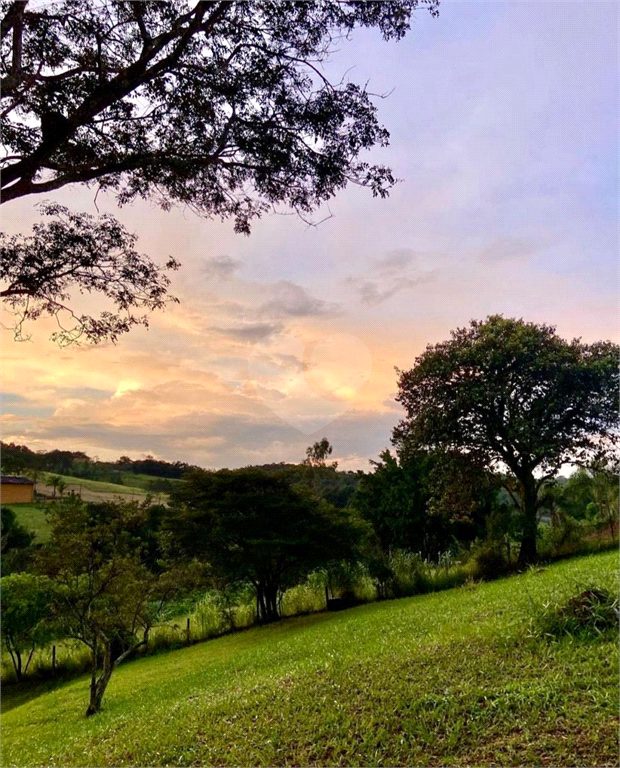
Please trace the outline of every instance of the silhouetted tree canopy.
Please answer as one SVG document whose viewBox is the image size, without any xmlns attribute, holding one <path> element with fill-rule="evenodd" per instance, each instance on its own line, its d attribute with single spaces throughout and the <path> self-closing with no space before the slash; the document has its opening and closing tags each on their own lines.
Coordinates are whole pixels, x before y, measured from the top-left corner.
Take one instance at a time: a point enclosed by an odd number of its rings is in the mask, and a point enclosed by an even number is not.
<svg viewBox="0 0 620 768">
<path fill-rule="evenodd" d="M 41 212 L 52 220 L 34 226 L 34 234 L 28 237 L 0 233 L 0 278 L 5 286 L 0 294 L 15 314 L 14 334 L 18 340 L 24 339 L 24 323 L 46 315 L 55 317 L 59 328 L 51 337 L 61 346 L 84 339 L 92 343 L 107 340 L 115 341 L 118 336 L 137 324 L 148 325 L 148 315 L 137 314 L 136 310 L 150 311 L 163 307 L 167 301 L 175 301 L 166 294 L 170 281 L 163 271 L 178 268 L 178 262 L 171 258 L 162 269 L 135 250 L 135 236 L 127 232 L 113 216 L 105 215 L 98 219 L 86 214 L 75 214 L 59 204 L 41 205 Z M 68 305 L 74 290 L 84 293 L 97 293 L 111 299 L 114 311 L 105 310 L 97 316 L 77 312 Z"/>
<path fill-rule="evenodd" d="M 234 218 L 237 231 L 248 232 L 251 220 L 279 202 L 306 214 L 350 182 L 370 187 L 375 195 L 384 195 L 395 179 L 389 169 L 358 160 L 361 151 L 387 143 L 388 133 L 378 122 L 374 103 L 367 89 L 348 80 L 330 83 L 322 67 L 339 42 L 357 27 L 377 27 L 385 40 L 401 38 L 408 31 L 412 12 L 420 5 L 437 14 L 438 0 L 400 0 L 396 2 L 186 2 L 85 2 L 69 0 L 31 7 L 28 2 L 3 2 L 1 61 L 4 142 L 10 152 L 4 161 L 2 184 L 3 202 L 34 193 L 45 193 L 79 181 L 115 190 L 121 204 L 137 197 L 153 197 L 165 207 L 173 203 L 187 204 L 203 214 Z"/>
<path fill-rule="evenodd" d="M 378 122 L 375 103 L 367 88 L 349 81 L 330 82 L 323 67 L 330 54 L 356 27 L 377 27 L 385 40 L 400 39 L 408 30 L 413 10 L 423 5 L 435 16 L 439 0 L 400 0 L 393 2 L 343 2 L 332 0 L 309 2 L 222 2 L 176 0 L 135 2 L 64 0 L 35 6 L 26 0 L 1 1 L 0 95 L 3 121 L 2 203 L 31 194 L 49 193 L 68 184 L 83 183 L 114 191 L 120 204 L 139 198 L 150 198 L 166 209 L 178 203 L 209 217 L 233 218 L 236 231 L 249 233 L 251 221 L 281 203 L 305 217 L 350 182 L 371 188 L 373 195 L 385 196 L 395 180 L 390 168 L 359 159 L 364 150 L 388 143 L 388 131 Z M 2 258 L 12 266 L 2 277 L 7 285 L 2 295 L 16 315 L 16 338 L 21 338 L 23 321 L 51 313 L 59 319 L 58 343 L 111 340 L 147 318 L 134 313 L 134 307 L 150 311 L 164 305 L 168 282 L 161 268 L 135 252 L 133 239 L 111 215 L 97 222 L 56 207 L 57 221 L 39 227 L 33 238 L 18 236 L 4 240 Z M 96 316 L 77 313 L 67 305 L 70 289 L 104 293 L 116 308 Z M 97 231 L 90 240 L 84 235 L 87 225 Z M 175 269 L 178 263 L 171 258 L 164 268 Z M 101 241 L 99 258 L 95 260 L 97 239 Z M 63 314 L 72 318 L 65 328 Z"/>
</svg>

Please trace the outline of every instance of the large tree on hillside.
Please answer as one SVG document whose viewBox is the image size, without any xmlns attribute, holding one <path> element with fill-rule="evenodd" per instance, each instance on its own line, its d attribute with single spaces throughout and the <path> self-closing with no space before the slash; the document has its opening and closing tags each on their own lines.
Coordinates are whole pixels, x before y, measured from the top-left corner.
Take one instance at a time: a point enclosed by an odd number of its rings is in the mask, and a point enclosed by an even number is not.
<svg viewBox="0 0 620 768">
<path fill-rule="evenodd" d="M 0 64 L 3 141 L 7 151 L 2 164 L 2 202 L 55 191 L 68 184 L 83 183 L 114 191 L 121 205 L 138 197 L 152 199 L 165 208 L 175 204 L 186 205 L 203 215 L 234 219 L 236 231 L 248 233 L 251 221 L 280 203 L 306 216 L 350 182 L 368 187 L 382 197 L 395 180 L 389 168 L 360 160 L 363 151 L 388 142 L 388 133 L 377 120 L 376 107 L 367 89 L 348 80 L 329 81 L 323 67 L 331 52 L 357 27 L 377 28 L 385 40 L 400 39 L 408 30 L 412 13 L 420 5 L 437 14 L 438 0 L 400 0 L 381 2 L 318 0 L 314 2 L 173 0 L 144 2 L 62 0 L 47 4 L 2 0 Z M 40 269 L 53 278 L 67 277 L 67 268 L 52 247 Z M 166 287 L 153 265 L 135 291 L 138 296 Z M 72 287 L 92 289 L 92 272 L 75 269 L 68 273 Z M 130 272 L 120 316 L 133 295 L 132 282 L 141 273 L 136 267 Z M 102 322 L 98 338 L 107 338 L 127 328 Z M 26 296 L 41 301 L 40 282 Z M 122 277 L 121 259 L 115 274 Z M 122 232 L 117 239 L 122 252 Z"/>
<path fill-rule="evenodd" d="M 312 569 L 351 556 L 362 534 L 362 528 L 355 523 L 347 511 L 340 510 L 292 488 L 287 477 L 248 468 L 243 470 L 196 471 L 188 476 L 184 484 L 173 491 L 168 526 L 181 551 L 189 557 L 198 557 L 208 563 L 220 580 L 231 584 L 251 581 L 256 591 L 258 621 L 265 623 L 279 618 L 279 599 L 285 587 L 293 585 Z"/>
<path fill-rule="evenodd" d="M 618 346 L 609 342 L 585 344 L 579 340 L 565 341 L 558 336 L 553 327 L 493 316 L 482 322 L 474 321 L 467 327 L 452 332 L 450 340 L 428 347 L 411 370 L 400 372 L 398 401 L 405 407 L 406 416 L 394 430 L 394 441 L 399 446 L 411 445 L 466 452 L 490 465 L 507 468 L 517 491 L 522 514 L 522 539 L 519 559 L 523 564 L 536 560 L 537 511 L 539 506 L 539 488 L 567 462 L 586 460 L 599 450 L 603 439 L 613 437 L 618 427 Z"/>
</svg>

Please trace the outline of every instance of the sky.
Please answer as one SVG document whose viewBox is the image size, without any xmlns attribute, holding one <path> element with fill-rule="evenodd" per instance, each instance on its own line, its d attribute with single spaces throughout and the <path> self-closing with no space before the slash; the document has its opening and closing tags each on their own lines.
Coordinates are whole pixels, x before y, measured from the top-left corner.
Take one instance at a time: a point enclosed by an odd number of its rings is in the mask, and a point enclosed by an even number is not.
<svg viewBox="0 0 620 768">
<path fill-rule="evenodd" d="M 215 468 L 304 459 L 306 446 L 326 435 L 341 469 L 365 469 L 390 442 L 391 431 L 403 414 L 396 400 L 396 369 L 409 369 L 426 346 L 447 339 L 451 330 L 495 313 L 555 325 L 563 338 L 618 340 L 618 77 L 619 5 L 605 0 L 444 0 L 437 20 L 420 10 L 403 41 L 386 43 L 374 31 L 359 31 L 333 55 L 326 72 L 337 80 L 343 74 L 378 94 L 379 117 L 391 133 L 390 147 L 373 150 L 366 159 L 391 166 L 400 180 L 387 200 L 374 199 L 368 190 L 353 187 L 339 193 L 310 225 L 291 215 L 270 215 L 255 223 L 250 237 L 234 234 L 232 223 L 204 220 L 188 210 L 163 211 L 144 201 L 118 209 L 114 197 L 97 196 L 99 212 L 111 211 L 138 239 L 138 249 L 162 264 L 171 255 L 182 263 L 170 290 L 181 302 L 153 315 L 149 329 L 136 328 L 113 344 L 58 349 L 48 338 L 54 327 L 43 320 L 30 327 L 31 341 L 15 343 L 9 330 L 2 330 L 2 439 L 38 449 L 77 449 L 104 460 L 148 455 Z M 39 218 L 35 206 L 41 199 L 25 198 L 2 206 L 3 229 L 26 233 Z M 76 186 L 54 193 L 53 200 L 96 215 L 95 190 Z"/>
</svg>

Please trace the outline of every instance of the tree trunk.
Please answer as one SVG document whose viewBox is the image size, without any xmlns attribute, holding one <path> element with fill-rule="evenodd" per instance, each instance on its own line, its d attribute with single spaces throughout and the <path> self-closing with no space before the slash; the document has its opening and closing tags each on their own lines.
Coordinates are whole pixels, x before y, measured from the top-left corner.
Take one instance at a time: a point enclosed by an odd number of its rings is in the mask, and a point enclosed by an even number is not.
<svg viewBox="0 0 620 768">
<path fill-rule="evenodd" d="M 22 663 L 21 654 L 19 650 L 7 641 L 6 645 L 13 663 L 17 681 L 19 682 L 23 679 L 22 668 Z"/>
<path fill-rule="evenodd" d="M 34 641 L 33 641 L 29 655 L 24 668 L 24 674 L 28 673 L 27 672 L 35 650 L 35 645 Z"/>
<path fill-rule="evenodd" d="M 278 595 L 279 589 L 277 585 L 273 585 L 269 583 L 259 583 L 257 587 L 257 605 L 258 611 L 257 616 L 259 623 L 264 624 L 278 620 L 280 617 L 278 607 Z"/>
<path fill-rule="evenodd" d="M 99 712 L 101 708 L 101 703 L 113 671 L 111 647 L 111 643 L 107 642 L 104 645 L 103 668 L 101 674 L 97 677 L 97 653 L 96 648 L 93 652 L 92 659 L 92 669 L 90 689 L 90 701 L 86 713 L 87 718 Z"/>
<path fill-rule="evenodd" d="M 529 565 L 537 562 L 537 549 L 536 545 L 537 533 L 537 524 L 538 496 L 536 482 L 534 476 L 530 474 L 520 479 L 522 491 L 523 532 L 518 560 L 519 565 Z"/>
<path fill-rule="evenodd" d="M 608 518 L 611 536 L 612 540 L 615 540 L 616 508 L 613 502 L 607 504 Z"/>
<path fill-rule="evenodd" d="M 278 605 L 278 590 L 277 586 L 269 585 L 266 596 L 267 598 L 267 607 L 268 611 L 267 620 L 269 622 L 278 620 L 280 616 Z"/>
</svg>

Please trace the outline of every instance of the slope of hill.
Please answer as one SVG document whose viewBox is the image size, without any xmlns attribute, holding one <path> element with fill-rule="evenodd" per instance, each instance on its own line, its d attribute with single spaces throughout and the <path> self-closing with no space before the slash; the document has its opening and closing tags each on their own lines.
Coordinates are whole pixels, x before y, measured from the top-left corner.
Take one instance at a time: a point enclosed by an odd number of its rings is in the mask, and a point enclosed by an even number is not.
<svg viewBox="0 0 620 768">
<path fill-rule="evenodd" d="M 114 674 L 101 715 L 85 720 L 88 681 L 84 677 L 48 690 L 29 691 L 7 686 L 3 692 L 2 766 L 379 765 L 439 766 L 488 765 L 617 766 L 618 664 L 617 636 L 587 641 L 570 638 L 553 642 L 527 637 L 533 606 L 552 600 L 564 600 L 589 583 L 617 590 L 617 556 L 614 552 L 570 560 L 509 579 L 396 601 L 371 604 L 337 614 L 328 613 L 299 618 L 221 638 L 185 649 L 127 663 Z"/>
<path fill-rule="evenodd" d="M 66 475 L 58 475 L 66 485 L 65 492 L 73 491 L 87 501 L 101 501 L 120 496 L 125 497 L 143 498 L 147 495 L 145 489 L 141 487 L 99 481 Z M 51 473 L 47 473 L 41 482 L 37 482 L 37 492 L 50 497 L 53 493 L 53 488 L 50 483 Z"/>
</svg>

